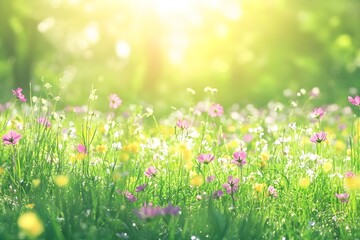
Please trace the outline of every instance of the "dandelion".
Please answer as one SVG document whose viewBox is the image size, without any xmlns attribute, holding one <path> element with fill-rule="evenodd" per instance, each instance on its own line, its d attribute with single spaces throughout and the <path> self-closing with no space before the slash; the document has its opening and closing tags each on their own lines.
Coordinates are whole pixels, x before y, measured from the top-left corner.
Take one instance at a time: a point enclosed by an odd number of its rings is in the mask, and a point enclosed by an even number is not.
<svg viewBox="0 0 360 240">
<path fill-rule="evenodd" d="M 20 134 L 13 130 L 10 131 L 2 137 L 3 144 L 8 145 L 14 145 L 18 143 L 18 141 L 23 137 Z"/>
<path fill-rule="evenodd" d="M 184 119 L 180 119 L 176 122 L 176 126 L 183 130 L 189 128 L 190 125 L 188 121 Z"/>
<path fill-rule="evenodd" d="M 214 104 L 212 104 L 209 109 L 208 112 L 208 114 L 212 117 L 219 117 L 223 115 L 224 111 L 222 106 L 218 103 Z"/>
<path fill-rule="evenodd" d="M 26 102 L 26 98 L 22 93 L 23 89 L 19 87 L 17 89 L 13 90 L 12 91 L 13 95 L 17 97 L 21 102 Z"/>
<path fill-rule="evenodd" d="M 109 97 L 110 104 L 110 108 L 115 109 L 116 109 L 121 105 L 122 101 L 118 96 L 117 94 L 111 94 Z"/>
<path fill-rule="evenodd" d="M 326 173 L 330 172 L 332 170 L 333 166 L 331 162 L 325 162 L 322 166 L 323 171 Z"/>
<path fill-rule="evenodd" d="M 108 149 L 107 145 L 101 144 L 102 145 L 97 145 L 96 148 L 96 152 L 103 153 L 105 153 Z"/>
<path fill-rule="evenodd" d="M 38 118 L 37 122 L 47 128 L 50 128 L 51 127 L 51 123 L 50 122 L 47 118 L 43 117 L 39 117 L 41 118 Z"/>
<path fill-rule="evenodd" d="M 276 191 L 275 187 L 271 186 L 268 187 L 268 192 L 269 196 L 271 196 L 275 198 L 279 197 L 278 196 L 277 189 Z"/>
<path fill-rule="evenodd" d="M 307 177 L 303 178 L 302 177 L 299 181 L 299 185 L 301 188 L 305 188 L 309 187 L 310 183 L 310 179 Z"/>
<path fill-rule="evenodd" d="M 352 105 L 356 106 L 360 106 L 360 96 L 356 96 L 354 97 L 348 96 L 348 100 Z"/>
<path fill-rule="evenodd" d="M 339 202 L 346 203 L 349 201 L 349 196 L 351 196 L 347 193 L 343 193 L 341 194 L 335 194 L 335 196 L 341 201 Z"/>
<path fill-rule="evenodd" d="M 41 182 L 41 180 L 37 178 L 38 179 L 33 179 L 32 182 L 32 184 L 35 188 L 39 186 Z"/>
<path fill-rule="evenodd" d="M 233 154 L 233 159 L 231 163 L 235 164 L 241 167 L 242 166 L 246 164 L 247 163 L 245 159 L 247 155 L 246 156 L 246 152 L 242 151 L 238 151 Z"/>
<path fill-rule="evenodd" d="M 316 133 L 310 137 L 310 141 L 314 143 L 320 143 L 326 140 L 327 140 L 327 133 L 325 132 L 320 132 Z"/>
<path fill-rule="evenodd" d="M 200 154 L 197 158 L 200 163 L 208 164 L 209 163 L 213 161 L 215 157 L 211 154 L 209 153 L 207 154 Z"/>
<path fill-rule="evenodd" d="M 21 231 L 26 235 L 32 238 L 35 238 L 42 234 L 43 230 L 44 232 L 44 227 L 41 221 L 37 215 L 33 212 L 28 212 L 23 214 L 18 218 L 17 223 L 17 224 Z"/>
<path fill-rule="evenodd" d="M 54 181 L 57 186 L 60 187 L 65 187 L 69 182 L 69 178 L 65 175 L 58 175 L 54 177 Z"/>
<path fill-rule="evenodd" d="M 253 189 L 257 192 L 259 193 L 263 192 L 263 190 L 265 186 L 265 184 L 263 183 L 256 183 L 253 185 Z"/>
<path fill-rule="evenodd" d="M 158 171 L 155 167 L 151 166 L 147 169 L 146 169 L 145 173 L 144 171 L 145 176 L 150 177 L 148 178 L 155 177 Z"/>
<path fill-rule="evenodd" d="M 225 188 L 227 193 L 229 194 L 233 194 L 233 193 L 237 192 L 239 185 L 239 178 L 233 178 L 233 176 L 228 176 L 228 178 L 227 182 L 222 185 L 223 187 L 224 188 Z"/>
</svg>

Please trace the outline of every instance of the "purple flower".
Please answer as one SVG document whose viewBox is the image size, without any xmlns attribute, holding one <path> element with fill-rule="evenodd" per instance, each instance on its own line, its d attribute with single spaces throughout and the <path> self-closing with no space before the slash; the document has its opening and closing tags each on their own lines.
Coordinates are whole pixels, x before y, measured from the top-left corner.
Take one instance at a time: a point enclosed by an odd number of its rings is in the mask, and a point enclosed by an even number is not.
<svg viewBox="0 0 360 240">
<path fill-rule="evenodd" d="M 209 176 L 206 178 L 207 183 L 208 182 L 209 183 L 214 181 L 216 177 L 213 175 Z"/>
<path fill-rule="evenodd" d="M 189 128 L 190 125 L 188 121 L 184 119 L 179 119 L 176 123 L 177 127 L 179 127 L 181 129 L 185 129 Z"/>
<path fill-rule="evenodd" d="M 360 96 L 355 96 L 354 98 L 350 96 L 348 96 L 348 100 L 352 105 L 356 106 L 360 106 Z"/>
<path fill-rule="evenodd" d="M 135 191 L 137 192 L 141 192 L 144 191 L 144 190 L 147 186 L 146 182 L 145 184 L 137 186 Z"/>
<path fill-rule="evenodd" d="M 228 178 L 227 182 L 222 185 L 226 190 L 226 191 L 228 194 L 232 194 L 236 192 L 238 190 L 239 184 L 239 178 L 233 178 L 233 176 L 228 176 Z"/>
<path fill-rule="evenodd" d="M 316 133 L 312 136 L 310 137 L 310 141 L 314 143 L 320 143 L 326 140 L 327 138 L 327 133 L 325 132 L 319 132 L 317 133 Z"/>
<path fill-rule="evenodd" d="M 212 194 L 212 196 L 214 199 L 218 199 L 223 196 L 223 191 L 221 190 L 216 190 L 218 191 L 214 191 Z"/>
<path fill-rule="evenodd" d="M 219 117 L 223 115 L 224 111 L 222 106 L 218 103 L 214 104 L 211 105 L 209 109 L 208 114 L 212 117 Z"/>
<path fill-rule="evenodd" d="M 232 163 L 237 165 L 241 167 L 242 166 L 246 164 L 247 163 L 245 159 L 247 155 L 246 156 L 246 152 L 242 151 L 238 151 L 233 154 L 233 158 Z"/>
<path fill-rule="evenodd" d="M 50 122 L 47 118 L 43 117 L 39 117 L 41 118 L 38 118 L 37 122 L 42 125 L 46 127 L 46 128 L 50 128 L 51 127 L 51 123 Z"/>
<path fill-rule="evenodd" d="M 269 186 L 268 189 L 268 191 L 269 195 L 275 197 L 275 198 L 278 197 L 278 194 L 276 190 L 273 186 Z"/>
<path fill-rule="evenodd" d="M 109 103 L 110 108 L 115 109 L 119 107 L 121 105 L 122 101 L 118 96 L 117 94 L 112 94 L 109 96 L 109 100 L 110 104 Z"/>
<path fill-rule="evenodd" d="M 155 177 L 158 171 L 155 167 L 151 166 L 143 173 L 148 177 L 151 178 L 151 177 Z"/>
<path fill-rule="evenodd" d="M 126 198 L 127 200 L 131 202 L 135 202 L 137 199 L 132 193 L 126 190 L 126 191 L 123 192 L 123 194 Z"/>
<path fill-rule="evenodd" d="M 347 203 L 349 200 L 349 194 L 347 193 L 344 193 L 340 194 L 335 194 L 336 197 L 343 203 Z"/>
<path fill-rule="evenodd" d="M 200 154 L 197 158 L 200 163 L 208 164 L 209 163 L 214 160 L 214 155 L 213 155 L 209 153 L 207 154 Z"/>
<path fill-rule="evenodd" d="M 144 219 L 152 218 L 161 214 L 161 208 L 159 206 L 155 207 L 152 206 L 152 203 L 149 203 L 148 206 L 145 202 L 144 204 L 139 210 L 135 210 L 135 213 L 139 218 Z"/>
<path fill-rule="evenodd" d="M 322 118 L 325 112 L 322 108 L 315 108 L 312 113 L 312 115 L 313 117 L 318 119 Z"/>
<path fill-rule="evenodd" d="M 13 130 L 10 131 L 2 137 L 3 144 L 8 145 L 14 145 L 18 143 L 18 141 L 23 137 L 20 134 Z"/>
<path fill-rule="evenodd" d="M 23 89 L 19 87 L 17 89 L 13 90 L 12 91 L 13 95 L 17 97 L 21 102 L 26 102 L 26 98 L 22 93 Z"/>
<path fill-rule="evenodd" d="M 180 207 L 176 206 L 174 206 L 170 203 L 169 202 L 168 206 L 163 208 L 161 212 L 162 212 L 163 215 L 174 215 L 174 216 L 178 215 L 180 211 Z"/>
</svg>

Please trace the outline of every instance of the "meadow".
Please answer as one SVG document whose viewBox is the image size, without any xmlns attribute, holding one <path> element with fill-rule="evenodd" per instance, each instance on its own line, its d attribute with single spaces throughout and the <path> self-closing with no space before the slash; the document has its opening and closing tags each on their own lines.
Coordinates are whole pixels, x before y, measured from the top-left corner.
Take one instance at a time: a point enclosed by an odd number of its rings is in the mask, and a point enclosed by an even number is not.
<svg viewBox="0 0 360 240">
<path fill-rule="evenodd" d="M 322 96 L 318 88 L 302 89 L 290 96 L 286 102 L 269 102 L 266 107 L 257 108 L 251 104 L 240 106 L 236 104 L 226 108 L 216 101 L 217 90 L 209 87 L 204 90 L 208 96 L 199 102 L 192 102 L 193 90 L 188 88 L 188 98 L 182 106 L 168 106 L 171 111 L 167 116 L 157 116 L 157 111 L 148 105 L 123 101 L 115 92 L 108 97 L 108 112 L 98 111 L 93 107 L 98 98 L 95 88 L 91 92 L 89 98 L 84 100 L 84 106 L 69 106 L 63 109 L 58 107 L 61 97 L 54 94 L 49 83 L 43 83 L 44 96 L 25 96 L 20 88 L 12 90 L 13 102 L 1 105 L 0 128 L 2 140 L 0 148 L 0 239 L 190 239 L 355 239 L 360 238 L 360 141 L 360 96 L 343 96 L 349 102 L 345 107 L 333 104 L 318 106 L 315 101 Z"/>
</svg>

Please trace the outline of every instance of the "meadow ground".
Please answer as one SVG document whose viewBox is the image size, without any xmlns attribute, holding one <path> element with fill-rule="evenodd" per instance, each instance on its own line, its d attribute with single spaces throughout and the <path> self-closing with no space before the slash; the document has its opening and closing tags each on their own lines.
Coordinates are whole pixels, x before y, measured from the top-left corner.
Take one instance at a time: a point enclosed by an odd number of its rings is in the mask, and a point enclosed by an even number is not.
<svg viewBox="0 0 360 240">
<path fill-rule="evenodd" d="M 184 106 L 172 107 L 172 112 L 166 117 L 156 117 L 156 109 L 123 101 L 115 94 L 110 95 L 108 112 L 99 112 L 91 106 L 97 99 L 96 90 L 92 91 L 84 106 L 61 109 L 57 107 L 60 97 L 52 95 L 50 84 L 45 84 L 48 94 L 44 96 L 24 96 L 20 88 L 13 90 L 14 102 L 1 105 L 0 126 L 2 141 L 0 149 L 0 239 L 238 239 L 360 239 L 360 141 L 360 96 L 343 96 L 349 100 L 348 106 L 329 105 L 317 107 L 315 99 L 321 97 L 316 88 L 308 92 L 302 89 L 285 103 L 271 102 L 264 108 L 259 109 L 250 104 L 245 106 L 234 105 L 226 109 L 216 101 L 216 89 L 207 88 L 208 98 L 201 102 L 184 101 Z"/>
</svg>

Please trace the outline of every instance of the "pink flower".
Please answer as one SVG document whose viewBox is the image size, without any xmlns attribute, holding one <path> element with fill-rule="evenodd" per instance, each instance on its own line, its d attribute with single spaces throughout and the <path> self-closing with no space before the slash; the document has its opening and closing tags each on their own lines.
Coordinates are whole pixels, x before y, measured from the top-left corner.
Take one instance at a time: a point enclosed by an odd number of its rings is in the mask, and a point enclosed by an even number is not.
<svg viewBox="0 0 360 240">
<path fill-rule="evenodd" d="M 3 144 L 8 145 L 14 145 L 18 143 L 18 141 L 23 137 L 20 134 L 15 131 L 12 130 L 10 131 L 2 137 Z"/>
<path fill-rule="evenodd" d="M 214 104 L 211 105 L 209 109 L 208 114 L 212 117 L 219 117 L 223 115 L 224 111 L 222 106 L 218 103 Z"/>
<path fill-rule="evenodd" d="M 214 191 L 212 194 L 212 196 L 214 199 L 218 199 L 223 196 L 223 191 L 221 190 L 216 190 L 218 191 Z"/>
<path fill-rule="evenodd" d="M 341 202 L 345 203 L 349 201 L 349 194 L 347 193 L 344 193 L 340 194 L 335 194 L 335 195 Z"/>
<path fill-rule="evenodd" d="M 233 156 L 234 160 L 233 158 L 232 163 L 238 165 L 238 166 L 242 166 L 246 164 L 247 163 L 245 159 L 246 157 L 246 152 L 242 151 L 238 151 L 234 153 Z"/>
<path fill-rule="evenodd" d="M 140 218 L 142 219 L 146 219 L 155 217 L 159 215 L 161 215 L 161 208 L 159 206 L 155 207 L 152 206 L 152 203 L 149 203 L 148 206 L 145 202 L 143 206 L 139 210 L 135 210 L 135 214 Z"/>
<path fill-rule="evenodd" d="M 122 101 L 117 95 L 118 94 L 111 94 L 109 97 L 110 104 L 110 108 L 115 109 L 119 107 L 121 105 Z"/>
<path fill-rule="evenodd" d="M 318 119 L 322 118 L 325 112 L 322 108 L 315 108 L 312 113 L 313 117 Z"/>
<path fill-rule="evenodd" d="M 226 191 L 228 194 L 232 194 L 236 192 L 238 190 L 239 184 L 239 178 L 234 178 L 231 176 L 229 176 L 227 182 L 222 185 L 226 190 Z"/>
<path fill-rule="evenodd" d="M 123 192 L 123 194 L 126 198 L 127 200 L 131 202 L 135 202 L 137 199 L 132 193 L 126 190 L 126 191 Z"/>
<path fill-rule="evenodd" d="M 207 182 L 209 183 L 214 181 L 216 177 L 214 176 L 216 175 L 210 175 L 212 176 L 208 176 L 206 179 Z"/>
<path fill-rule="evenodd" d="M 26 102 L 26 98 L 22 93 L 23 89 L 19 87 L 17 89 L 13 90 L 12 91 L 13 95 L 17 97 L 21 102 Z"/>
<path fill-rule="evenodd" d="M 151 166 L 143 173 L 148 177 L 151 178 L 151 177 L 155 177 L 158 171 L 155 167 Z"/>
<path fill-rule="evenodd" d="M 197 158 L 200 163 L 208 164 L 209 163 L 214 160 L 214 155 L 213 155 L 209 153 L 207 154 L 200 154 Z"/>
<path fill-rule="evenodd" d="M 353 171 L 349 171 L 345 173 L 344 177 L 347 178 L 351 178 L 355 176 L 355 173 L 351 172 Z"/>
<path fill-rule="evenodd" d="M 87 150 L 85 146 L 81 144 L 79 144 L 76 148 L 76 150 L 80 153 L 87 153 Z"/>
<path fill-rule="evenodd" d="M 144 191 L 147 186 L 146 182 L 145 184 L 137 186 L 135 191 L 137 192 L 141 192 Z"/>
<path fill-rule="evenodd" d="M 268 191 L 269 195 L 274 197 L 274 198 L 278 197 L 278 194 L 276 190 L 273 186 L 269 186 L 268 189 Z"/>
<path fill-rule="evenodd" d="M 360 96 L 355 96 L 354 98 L 350 96 L 348 96 L 348 100 L 352 105 L 356 106 L 360 106 Z"/>
<path fill-rule="evenodd" d="M 171 215 L 175 216 L 179 214 L 180 210 L 180 207 L 176 206 L 173 206 L 172 203 L 169 203 L 167 207 L 164 207 L 161 211 L 162 214 L 165 215 Z"/>
<path fill-rule="evenodd" d="M 176 124 L 178 128 L 179 127 L 181 129 L 185 129 L 189 128 L 190 125 L 188 121 L 184 119 L 179 119 Z"/>
<path fill-rule="evenodd" d="M 51 123 L 50 122 L 47 118 L 43 117 L 39 117 L 41 118 L 38 118 L 37 122 L 42 125 L 46 127 L 46 128 L 50 128 L 51 127 Z"/>
<path fill-rule="evenodd" d="M 325 132 L 319 132 L 317 133 L 316 133 L 312 136 L 310 137 L 310 141 L 314 143 L 320 143 L 326 140 L 327 138 L 327 133 Z"/>
</svg>

